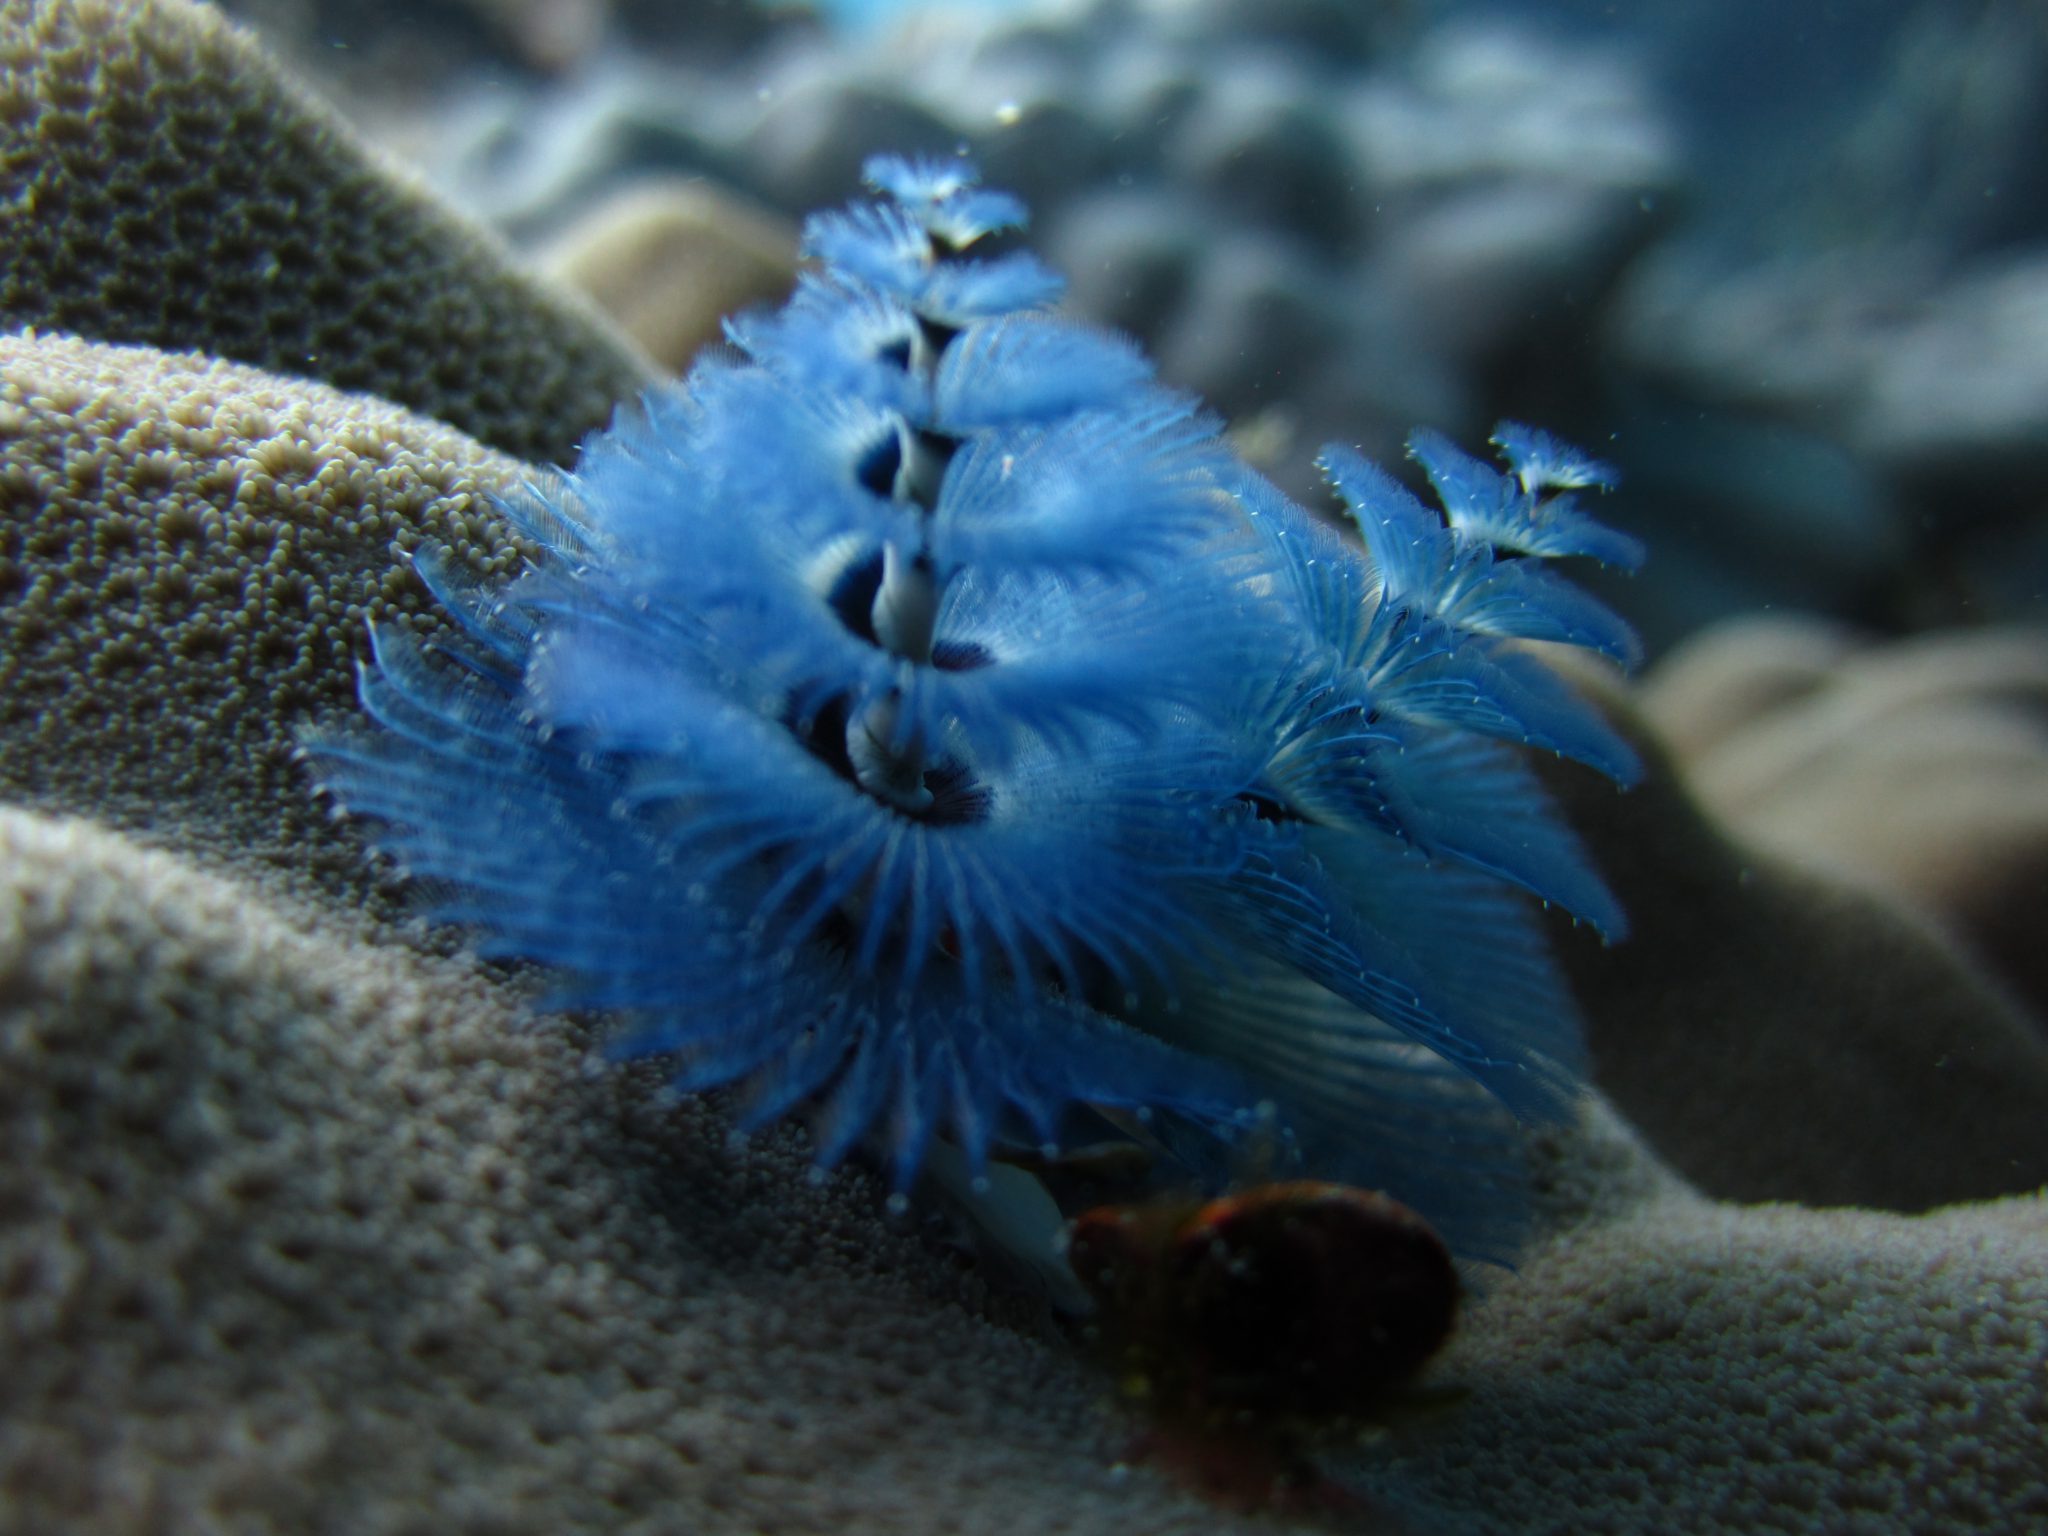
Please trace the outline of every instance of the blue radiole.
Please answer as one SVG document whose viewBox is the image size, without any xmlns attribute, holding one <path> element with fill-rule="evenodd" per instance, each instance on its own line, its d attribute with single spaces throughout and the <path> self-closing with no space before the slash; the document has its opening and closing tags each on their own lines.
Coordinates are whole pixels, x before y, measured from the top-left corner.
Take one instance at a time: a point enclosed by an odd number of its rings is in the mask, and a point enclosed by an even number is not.
<svg viewBox="0 0 2048 1536">
<path fill-rule="evenodd" d="M 561 974 L 560 1003 L 610 1012 L 617 1055 L 664 1055 L 684 1091 L 734 1085 L 743 1127 L 806 1110 L 823 1166 L 864 1148 L 907 1190 L 939 1140 L 970 1170 L 1006 1148 L 1054 1148 L 1116 1116 L 1203 1181 L 1220 1182 L 1254 1136 L 1301 1174 L 1382 1188 L 1426 1214 L 1466 1256 L 1505 1258 L 1520 1214 L 1517 1125 L 1565 1116 L 1579 1088 L 1580 1031 L 1534 906 L 1553 902 L 1616 937 L 1624 918 L 1522 760 L 1529 749 L 1567 756 L 1623 782 L 1637 771 L 1629 749 L 1523 642 L 1550 640 L 1632 659 L 1628 627 L 1550 567 L 1554 555 L 1633 565 L 1639 546 L 1590 518 L 1575 493 L 1610 482 L 1603 466 L 1529 428 L 1499 429 L 1504 472 L 1425 432 L 1411 445 L 1441 512 L 1342 445 L 1320 462 L 1359 539 L 1297 507 L 1235 457 L 1198 403 L 1161 385 L 1132 343 L 1053 314 L 1060 280 L 1028 253 L 966 254 L 1025 218 L 959 159 L 870 162 L 877 198 L 808 222 L 815 266 L 783 309 L 730 323 L 735 348 L 623 413 L 568 475 L 504 508 L 540 553 L 509 585 L 478 586 L 442 550 L 421 550 L 417 570 L 467 638 L 431 656 L 394 628 L 376 631 L 360 687 L 370 725 L 307 740 L 317 779 L 346 809 L 380 821 L 379 846 L 449 897 L 437 915 L 473 927 L 485 952 L 541 960 Z"/>
</svg>

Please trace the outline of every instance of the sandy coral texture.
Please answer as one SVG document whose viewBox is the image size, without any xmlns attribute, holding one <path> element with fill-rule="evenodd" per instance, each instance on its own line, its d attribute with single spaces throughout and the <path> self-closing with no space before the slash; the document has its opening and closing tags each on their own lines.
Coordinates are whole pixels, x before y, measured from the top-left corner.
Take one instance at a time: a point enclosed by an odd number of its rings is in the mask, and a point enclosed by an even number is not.
<svg viewBox="0 0 2048 1536">
<path fill-rule="evenodd" d="M 461 969 L 298 932 L 241 890 L 87 825 L 0 812 L 0 1212 L 0 1527 L 18 1531 L 924 1531 L 937 1510 L 967 1528 L 1029 1530 L 1200 1522 L 1157 1488 L 1115 1489 L 1099 1450 L 1095 1384 L 1067 1350 L 989 1319 L 973 1273 L 881 1228 L 875 1191 L 851 1179 L 817 1190 L 791 1137 L 734 1150 L 702 1104 L 670 1109 L 632 1077 L 583 1075 L 579 1050 L 558 1031 L 527 1028 L 502 992 Z M 1000 1489 L 1070 1489 L 1009 1523 Z"/>
<path fill-rule="evenodd" d="M 453 549 L 481 579 L 510 575 L 519 553 L 489 502 L 540 472 L 372 395 L 351 395 L 204 357 L 50 336 L 0 338 L 0 492 L 9 514 L 0 530 L 0 781 L 13 796 L 133 824 L 177 825 L 180 839 L 303 873 L 307 846 L 333 840 L 290 755 L 296 727 L 354 709 L 354 671 L 370 621 L 410 627 L 428 639 L 445 625 L 405 556 L 423 538 Z M 351 847 L 316 871 L 347 890 L 358 855 Z"/>
<path fill-rule="evenodd" d="M 527 1013 L 521 984 L 363 912 L 350 833 L 305 810 L 288 743 L 298 722 L 345 712 L 362 620 L 436 624 L 400 555 L 419 538 L 450 540 L 480 573 L 516 558 L 487 498 L 534 470 L 478 440 L 545 457 L 566 376 L 601 392 L 605 366 L 477 375 L 403 397 L 426 416 L 334 385 L 400 392 L 388 314 L 347 301 L 319 304 L 323 384 L 277 353 L 224 364 L 252 289 L 213 312 L 196 265 L 140 286 L 124 262 L 122 168 L 197 112 L 248 153 L 159 161 L 147 197 L 210 208 L 218 224 L 275 217 L 277 184 L 256 168 L 338 149 L 246 43 L 189 5 L 0 0 L 8 176 L 30 159 L 63 238 L 111 253 L 67 322 L 47 274 L 26 334 L 0 348 L 0 1063 L 0 1532 L 165 1532 L 1207 1532 L 1276 1527 L 1205 1507 L 1145 1468 L 1116 1468 L 1133 1426 L 1035 1302 L 922 1233 L 892 1229 L 865 1174 L 811 1183 L 799 1131 L 733 1143 L 713 1103 L 672 1103 L 645 1074 L 591 1070 L 576 1026 Z M 1959 1127 L 1970 1096 L 1917 1092 L 1944 1051 L 2002 1064 L 2004 1126 L 2034 1106 L 2032 1024 L 1904 894 L 1850 889 L 1788 859 L 1768 864 L 1698 804 L 1662 755 L 1650 785 L 1578 809 L 1638 915 L 1642 949 L 1575 953 L 1615 1100 L 1671 1162 L 1595 1096 L 1580 1126 L 1542 1148 L 1543 1226 L 1524 1264 L 1472 1310 L 1436 1378 L 1469 1389 L 1463 1405 L 1340 1458 L 1377 1510 L 1359 1528 L 1491 1533 L 2013 1531 L 2047 1523 L 2048 1224 L 2029 1147 Z M 502 357 L 623 358 L 602 331 L 361 161 L 299 160 L 313 206 L 350 177 L 391 250 L 438 251 L 446 286 L 492 294 L 488 330 Z M 1797 1119 L 1794 1196 L 1844 1162 L 1879 1204 L 1980 1199 L 1925 1215 L 1732 1203 L 1759 1133 Z M 474 349 L 477 309 L 434 310 L 423 281 L 402 325 Z M 309 269 L 353 261 L 332 225 L 304 230 Z M 1783 701 L 1793 665 L 1732 693 Z M 1740 894 L 1758 875 L 1775 895 L 1762 924 Z M 69 114 L 35 128 L 34 89 Z"/>
<path fill-rule="evenodd" d="M 403 556 L 424 537 L 454 549 L 478 577 L 508 577 L 518 553 L 489 503 L 539 471 L 482 448 L 453 429 L 386 403 L 200 356 L 42 336 L 0 338 L 0 492 L 8 512 L 0 533 L 0 782 L 12 795 L 132 824 L 168 824 L 237 858 L 292 861 L 325 820 L 290 757 L 294 729 L 353 708 L 353 667 L 371 619 L 433 634 L 444 622 Z"/>
<path fill-rule="evenodd" d="M 669 1106 L 639 1077 L 589 1074 L 564 1031 L 523 1027 L 503 989 L 463 967 L 302 930 L 244 890 L 85 824 L 0 812 L 0 1314 L 0 1492 L 10 1530 L 523 1531 L 1201 1531 L 1239 1524 L 1113 1466 L 1124 1433 L 1072 1349 L 957 1262 L 879 1224 L 877 1190 L 856 1174 L 813 1188 L 795 1133 L 732 1148 L 707 1105 Z M 2048 1209 L 2031 1197 L 1919 1218 L 1716 1205 L 1691 1192 L 1598 1110 L 1558 1149 L 1550 1235 L 1469 1322 L 1438 1375 L 1472 1392 L 1458 1414 L 1402 1432 L 1344 1468 L 1409 1530 L 1741 1531 L 2015 1529 L 2048 1516 L 2039 1439 L 2048 1374 Z"/>
<path fill-rule="evenodd" d="M 650 377 L 650 366 L 588 307 L 521 274 L 494 239 L 449 213 L 374 159 L 336 115 L 281 75 L 248 38 L 207 7 L 180 0 L 0 0 L 0 322 L 214 355 L 377 394 L 440 418 L 484 442 L 533 460 L 560 462 Z"/>
</svg>

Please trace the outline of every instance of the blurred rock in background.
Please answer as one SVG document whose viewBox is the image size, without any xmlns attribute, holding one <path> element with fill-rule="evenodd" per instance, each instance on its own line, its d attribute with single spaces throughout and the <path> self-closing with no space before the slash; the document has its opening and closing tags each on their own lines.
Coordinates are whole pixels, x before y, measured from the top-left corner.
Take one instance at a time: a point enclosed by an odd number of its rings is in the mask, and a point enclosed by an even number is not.
<svg viewBox="0 0 2048 1536">
<path fill-rule="evenodd" d="M 1657 557 L 1639 578 L 1601 583 L 1659 651 L 1718 616 L 1766 607 L 1810 609 L 1884 633 L 2039 614 L 2048 566 L 2048 160 L 2048 13 L 2023 1 L 1874 0 L 1843 14 L 1743 0 L 1667 0 L 1624 9 L 1582 0 L 1479 6 L 1420 0 L 1060 0 L 981 6 L 660 4 L 652 0 L 443 0 L 423 12 L 294 0 L 237 0 L 236 6 L 455 200 L 575 276 L 672 368 L 711 330 L 678 310 L 770 298 L 789 268 L 772 247 L 805 211 L 849 196 L 864 156 L 882 149 L 966 153 L 1033 203 L 1032 242 L 1069 275 L 1073 308 L 1139 336 L 1171 382 L 1199 392 L 1234 422 L 1239 442 L 1294 494 L 1317 498 L 1313 451 L 1333 437 L 1395 462 L 1415 423 L 1474 440 L 1502 416 L 1535 420 L 1619 463 L 1625 483 L 1601 514 L 1647 537 Z"/>
</svg>

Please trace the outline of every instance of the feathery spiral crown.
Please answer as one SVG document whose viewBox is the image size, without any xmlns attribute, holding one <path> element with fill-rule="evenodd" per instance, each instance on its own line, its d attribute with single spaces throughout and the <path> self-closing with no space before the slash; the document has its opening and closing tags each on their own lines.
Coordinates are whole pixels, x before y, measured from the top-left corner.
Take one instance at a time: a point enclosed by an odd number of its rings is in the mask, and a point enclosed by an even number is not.
<svg viewBox="0 0 2048 1536">
<path fill-rule="evenodd" d="M 682 1089 L 741 1083 L 745 1127 L 812 1102 L 821 1165 L 871 1142 L 907 1187 L 939 1133 L 978 1168 L 999 1142 L 1056 1143 L 1078 1105 L 1137 1110 L 1166 1145 L 1212 1176 L 1246 1124 L 1276 1114 L 1310 1171 L 1392 1189 L 1475 1254 L 1504 1252 L 1516 1211 L 1513 1118 L 1559 1116 L 1576 1090 L 1578 1026 L 1522 888 L 1618 935 L 1622 915 L 1513 749 L 1535 745 L 1630 778 L 1630 750 L 1516 640 L 1554 640 L 1633 658 L 1627 626 L 1542 563 L 1559 554 L 1633 565 L 1641 549 L 1584 514 L 1570 493 L 1612 481 L 1608 470 L 1540 433 L 1503 425 L 1504 476 L 1429 433 L 1412 441 L 1447 519 L 1345 447 L 1319 460 L 1364 538 L 1361 551 L 1247 469 L 1192 400 L 1160 386 L 1131 343 L 1046 313 L 1061 283 L 1030 254 L 963 255 L 1025 214 L 961 161 L 877 159 L 866 172 L 884 199 L 811 219 L 805 249 L 819 264 L 781 311 L 728 324 L 740 357 L 707 360 L 588 446 L 574 475 L 505 509 L 542 553 L 507 589 L 473 586 L 439 550 L 417 556 L 418 571 L 471 639 L 448 665 L 379 630 L 360 696 L 380 732 L 308 740 L 326 790 L 387 824 L 381 847 L 459 894 L 439 915 L 476 926 L 488 951 L 545 960 L 566 977 L 562 1001 L 628 1015 L 616 1051 L 672 1055 Z"/>
</svg>

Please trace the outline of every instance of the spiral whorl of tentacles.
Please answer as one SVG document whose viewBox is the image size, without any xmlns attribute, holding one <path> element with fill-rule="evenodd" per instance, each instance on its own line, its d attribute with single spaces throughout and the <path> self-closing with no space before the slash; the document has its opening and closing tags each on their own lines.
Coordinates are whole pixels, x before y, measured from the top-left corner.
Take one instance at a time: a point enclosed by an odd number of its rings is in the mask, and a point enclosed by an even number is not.
<svg viewBox="0 0 2048 1536">
<path fill-rule="evenodd" d="M 1526 744 L 1629 777 L 1629 751 L 1518 640 L 1536 638 L 1630 656 L 1627 627 L 1542 563 L 1557 554 L 1632 564 L 1638 547 L 1587 518 L 1568 494 L 1608 472 L 1539 433 L 1504 426 L 1505 476 L 1424 434 L 1413 445 L 1449 520 L 1342 447 L 1321 461 L 1364 539 L 1361 550 L 1238 463 L 1195 403 L 1160 386 L 1130 343 L 1046 313 L 1060 283 L 1029 254 L 962 255 L 1024 214 L 957 160 L 871 163 L 881 200 L 812 219 L 806 244 L 818 267 L 781 311 L 730 326 L 739 355 L 707 360 L 589 446 L 573 476 L 506 509 L 543 553 L 505 589 L 475 587 L 437 550 L 416 563 L 470 642 L 438 660 L 381 631 L 360 694 L 380 730 L 308 742 L 319 778 L 344 806 L 387 823 L 381 847 L 458 895 L 440 915 L 476 926 L 488 950 L 547 961 L 565 976 L 564 1001 L 620 1013 L 619 1051 L 668 1053 L 684 1090 L 738 1083 L 746 1126 L 810 1105 L 822 1164 L 869 1144 L 907 1187 L 939 1135 L 976 1168 L 996 1146 L 1054 1144 L 1091 1105 L 1140 1113 L 1160 1143 L 1212 1175 L 1251 1121 L 1277 1127 L 1308 1172 L 1392 1189 L 1471 1252 L 1498 1252 L 1515 1210 L 1512 1120 L 1560 1115 L 1575 1093 L 1579 1046 L 1574 1016 L 1524 890 L 1617 933 L 1617 907 L 1519 759 Z"/>
</svg>

